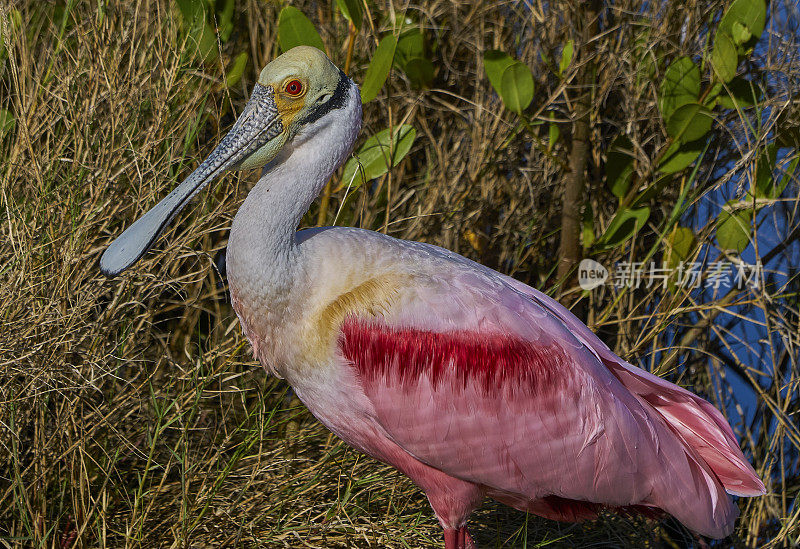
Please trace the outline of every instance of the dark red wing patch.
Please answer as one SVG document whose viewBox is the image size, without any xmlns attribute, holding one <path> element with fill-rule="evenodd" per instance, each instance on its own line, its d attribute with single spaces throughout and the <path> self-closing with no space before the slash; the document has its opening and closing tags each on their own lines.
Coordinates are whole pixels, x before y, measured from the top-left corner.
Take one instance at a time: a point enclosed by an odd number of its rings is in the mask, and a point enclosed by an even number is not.
<svg viewBox="0 0 800 549">
<path fill-rule="evenodd" d="M 394 328 L 349 318 L 343 324 L 339 344 L 344 357 L 354 365 L 365 380 L 375 381 L 381 378 L 398 381 L 402 384 L 412 384 L 426 374 L 435 388 L 445 382 L 449 387 L 477 384 L 489 393 L 504 387 L 529 393 L 548 392 L 560 388 L 570 361 L 564 350 L 555 343 L 543 346 L 504 334 L 487 334 L 468 331 L 438 332 L 409 328 Z"/>
</svg>

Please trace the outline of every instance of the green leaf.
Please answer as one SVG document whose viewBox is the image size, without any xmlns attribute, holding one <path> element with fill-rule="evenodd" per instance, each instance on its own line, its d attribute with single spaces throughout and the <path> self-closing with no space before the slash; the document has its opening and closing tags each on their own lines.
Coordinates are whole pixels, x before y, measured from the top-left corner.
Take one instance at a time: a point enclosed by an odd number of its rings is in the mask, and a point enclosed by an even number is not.
<svg viewBox="0 0 800 549">
<path fill-rule="evenodd" d="M 800 149 L 800 102 L 795 101 L 793 104 L 781 109 L 776 119 L 774 129 L 775 141 L 781 147 Z"/>
<path fill-rule="evenodd" d="M 286 6 L 280 12 L 278 24 L 278 40 L 281 50 L 285 52 L 297 46 L 304 45 L 316 47 L 322 51 L 325 51 L 324 43 L 310 20 L 298 9 L 292 6 Z"/>
<path fill-rule="evenodd" d="M 502 77 L 505 70 L 516 62 L 514 59 L 504 52 L 497 50 L 489 50 L 484 53 L 484 67 L 491 85 L 499 95 L 501 95 L 502 83 Z"/>
<path fill-rule="evenodd" d="M 731 200 L 720 213 L 717 219 L 717 225 L 716 232 L 717 240 L 721 249 L 730 250 L 734 250 L 740 254 L 748 245 L 751 226 L 752 212 L 751 208 L 732 209 L 730 206 L 736 202 Z"/>
<path fill-rule="evenodd" d="M 22 27 L 22 17 L 21 13 L 18 9 L 15 8 L 11 9 L 7 9 L 8 19 L 11 31 L 14 32 L 19 31 Z"/>
<path fill-rule="evenodd" d="M 4 109 L 0 109 L 0 140 L 8 133 L 13 131 L 16 123 L 14 114 L 8 110 Z"/>
<path fill-rule="evenodd" d="M 718 102 L 720 106 L 730 109 L 743 109 L 755 105 L 760 99 L 760 90 L 755 84 L 742 78 L 738 77 L 729 81 L 719 98 Z"/>
<path fill-rule="evenodd" d="M 642 58 L 641 58 L 637 72 L 637 78 L 642 79 L 653 79 L 655 76 L 659 65 L 659 61 L 656 57 L 655 53 L 651 51 L 645 51 Z"/>
<path fill-rule="evenodd" d="M 7 51 L 5 45 L 6 39 L 4 36 L 4 28 L 9 31 L 8 39 L 10 43 L 13 36 L 18 32 L 22 25 L 22 17 L 20 11 L 17 9 L 10 9 L 6 8 L 7 18 L 7 28 L 2 19 L 0 19 L 0 63 L 2 63 L 6 57 Z M 2 13 L 0 11 L 0 17 L 2 17 Z"/>
<path fill-rule="evenodd" d="M 749 29 L 736 20 L 732 26 L 732 39 L 735 44 L 738 45 L 744 44 L 750 40 L 752 36 L 752 34 Z"/>
<path fill-rule="evenodd" d="M 665 72 L 664 79 L 661 85 L 659 104 L 663 119 L 668 120 L 676 109 L 685 104 L 697 101 L 700 91 L 700 81 L 701 77 L 699 68 L 687 57 L 682 57 L 673 61 Z"/>
<path fill-rule="evenodd" d="M 695 141 L 685 142 L 686 143 L 676 141 L 672 143 L 665 153 L 660 162 L 658 167 L 659 171 L 665 174 L 670 174 L 678 172 L 690 166 L 699 156 L 703 149 L 705 144 L 705 140 L 700 139 Z"/>
<path fill-rule="evenodd" d="M 528 66 L 520 62 L 515 62 L 504 70 L 501 80 L 501 98 L 508 109 L 517 113 L 521 113 L 531 103 L 534 93 L 534 82 L 532 74 Z"/>
<path fill-rule="evenodd" d="M 550 59 L 548 55 L 542 50 L 540 50 L 539 53 L 540 58 L 545 65 L 550 65 Z"/>
<path fill-rule="evenodd" d="M 200 22 L 205 22 L 207 6 L 204 0 L 176 0 L 183 19 L 190 27 Z"/>
<path fill-rule="evenodd" d="M 405 63 L 404 70 L 412 85 L 416 89 L 422 89 L 430 86 L 434 77 L 434 68 L 433 64 L 429 59 L 421 57 L 417 57 L 409 60 Z"/>
<path fill-rule="evenodd" d="M 188 44 L 193 55 L 204 62 L 211 63 L 215 61 L 219 56 L 219 52 L 216 34 L 213 28 L 207 23 L 203 22 L 199 22 L 192 27 L 187 38 Z"/>
<path fill-rule="evenodd" d="M 594 217 L 591 202 L 587 201 L 585 207 L 582 217 L 582 225 L 581 232 L 582 244 L 584 249 L 589 249 L 595 241 L 594 228 Z"/>
<path fill-rule="evenodd" d="M 367 69 L 361 91 L 361 95 L 362 103 L 366 103 L 375 98 L 384 84 L 391 69 L 397 44 L 397 38 L 393 35 L 388 35 L 379 42 L 372 59 Z"/>
<path fill-rule="evenodd" d="M 227 23 L 219 25 L 219 30 L 220 38 L 223 43 L 227 42 L 230 38 L 231 33 L 232 34 L 234 27 L 232 22 Z"/>
<path fill-rule="evenodd" d="M 395 56 L 395 62 L 398 67 L 405 71 L 406 64 L 413 58 L 425 58 L 425 47 L 424 36 L 418 27 L 412 27 L 401 32 L 400 38 L 398 40 Z"/>
<path fill-rule="evenodd" d="M 667 286 L 671 292 L 675 293 L 680 276 L 678 268 L 681 263 L 687 261 L 694 253 L 698 244 L 697 239 L 693 231 L 689 228 L 676 226 L 675 228 L 664 241 L 663 263 L 674 273 L 667 282 Z"/>
<path fill-rule="evenodd" d="M 184 23 L 184 28 L 187 33 L 186 38 L 186 45 L 190 54 L 195 58 L 208 63 L 215 61 L 219 54 L 216 31 L 207 21 L 207 3 L 202 0 L 176 0 Z"/>
<path fill-rule="evenodd" d="M 220 9 L 218 22 L 220 37 L 223 42 L 227 42 L 229 39 L 234 27 L 233 24 L 234 0 L 225 0 L 221 10 Z"/>
<path fill-rule="evenodd" d="M 645 224 L 650 215 L 650 209 L 646 207 L 635 209 L 620 209 L 613 218 L 599 242 L 610 247 L 615 247 L 625 242 L 635 235 Z"/>
<path fill-rule="evenodd" d="M 650 80 L 654 77 L 658 67 L 658 62 L 654 50 L 655 49 L 649 38 L 650 36 L 649 31 L 645 31 L 636 38 L 634 44 L 634 54 L 637 61 L 636 65 L 637 77 L 637 84 L 646 80 Z"/>
<path fill-rule="evenodd" d="M 795 177 L 794 175 L 798 165 L 798 161 L 800 161 L 800 156 L 796 156 L 785 170 L 780 182 L 773 190 L 771 198 L 779 198 L 782 193 L 789 183 Z"/>
<path fill-rule="evenodd" d="M 559 75 L 563 74 L 572 62 L 574 50 L 574 44 L 573 40 L 568 40 L 562 49 L 561 58 L 559 66 Z"/>
<path fill-rule="evenodd" d="M 368 139 L 357 152 L 355 157 L 350 159 L 345 165 L 340 188 L 348 186 L 352 182 L 351 189 L 356 189 L 362 184 L 364 180 L 368 181 L 376 178 L 386 173 L 392 167 L 397 165 L 408 153 L 416 137 L 416 131 L 411 125 L 402 125 L 394 128 L 393 147 L 390 147 L 389 129 L 382 130 Z M 360 161 L 362 169 L 358 169 Z"/>
<path fill-rule="evenodd" d="M 673 176 L 670 174 L 665 174 L 658 178 L 646 188 L 638 194 L 632 202 L 630 207 L 638 207 L 650 201 L 660 194 L 666 186 L 670 184 L 673 180 Z"/>
<path fill-rule="evenodd" d="M 632 143 L 625 135 L 618 135 L 611 144 L 607 155 L 606 168 L 606 173 L 607 183 L 613 195 L 622 198 L 627 194 L 632 177 L 634 164 L 634 155 Z"/>
<path fill-rule="evenodd" d="M 783 174 L 780 181 L 776 181 L 775 176 L 776 169 L 780 168 L 777 161 L 778 145 L 775 143 L 769 143 L 764 149 L 760 151 L 756 164 L 755 173 L 752 181 L 750 195 L 754 193 L 756 198 L 779 198 L 783 191 L 792 179 L 800 157 L 795 157 L 789 165 L 783 170 Z"/>
<path fill-rule="evenodd" d="M 363 20 L 363 8 L 361 0 L 337 0 L 337 4 L 344 17 L 348 20 L 352 22 L 356 29 L 360 30 Z"/>
<path fill-rule="evenodd" d="M 426 57 L 424 36 L 419 28 L 415 27 L 402 31 L 395 54 L 395 63 L 406 75 L 414 88 L 419 89 L 429 87 L 433 80 L 434 72 L 434 64 Z"/>
<path fill-rule="evenodd" d="M 706 94 L 704 104 L 707 108 L 712 109 L 716 106 L 717 102 L 716 101 L 720 93 L 723 89 L 723 83 L 717 80 L 712 85 Z"/>
<path fill-rule="evenodd" d="M 713 114 L 708 109 L 697 103 L 689 103 L 681 106 L 676 109 L 667 121 L 667 133 L 676 141 L 684 143 L 697 140 L 704 136 L 710 130 L 713 120 Z"/>
<path fill-rule="evenodd" d="M 248 56 L 247 52 L 242 52 L 236 57 L 226 75 L 225 84 L 228 88 L 231 88 L 238 84 L 242 77 L 248 61 Z"/>
<path fill-rule="evenodd" d="M 775 166 L 777 158 L 777 147 L 773 142 L 760 151 L 756 164 L 756 168 L 753 180 L 754 189 L 754 193 L 757 198 L 771 197 L 773 190 L 773 170 Z"/>
<path fill-rule="evenodd" d="M 550 121 L 548 129 L 548 144 L 547 148 L 548 152 L 552 151 L 560 136 L 560 130 L 558 126 L 554 121 L 555 117 L 555 113 L 551 111 L 549 114 Z"/>
<path fill-rule="evenodd" d="M 697 245 L 697 239 L 692 229 L 685 227 L 676 227 L 664 242 L 664 246 L 665 250 L 664 255 L 667 266 L 673 269 L 677 267 L 680 263 L 688 260 L 694 251 Z"/>
<path fill-rule="evenodd" d="M 736 40 L 741 39 L 745 36 L 743 30 L 739 27 L 743 27 L 752 37 L 745 42 L 756 42 L 762 33 L 766 22 L 766 5 L 764 0 L 734 0 L 721 19 L 718 27 L 719 31 L 725 32 L 735 40 L 737 44 L 745 44 Z M 736 23 L 740 24 L 737 28 Z"/>
<path fill-rule="evenodd" d="M 726 33 L 717 31 L 711 56 L 712 65 L 718 77 L 724 82 L 728 82 L 735 77 L 738 64 L 738 57 L 735 45 L 732 38 Z"/>
</svg>

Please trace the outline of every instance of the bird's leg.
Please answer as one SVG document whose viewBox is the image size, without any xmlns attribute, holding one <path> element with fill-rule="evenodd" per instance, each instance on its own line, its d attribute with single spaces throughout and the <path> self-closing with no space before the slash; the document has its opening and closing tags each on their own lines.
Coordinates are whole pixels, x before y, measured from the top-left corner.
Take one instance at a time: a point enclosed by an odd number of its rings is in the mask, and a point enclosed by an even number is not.
<svg viewBox="0 0 800 549">
<path fill-rule="evenodd" d="M 466 549 L 475 549 L 475 545 L 467 529 L 466 524 L 458 530 L 461 543 L 461 548 Z"/>
<path fill-rule="evenodd" d="M 465 525 L 461 527 L 456 529 L 450 528 L 446 528 L 444 531 L 445 545 L 445 549 L 475 549 L 474 543 Z"/>
<path fill-rule="evenodd" d="M 455 529 L 445 529 L 444 532 L 445 549 L 460 549 L 459 541 L 458 538 L 459 530 Z"/>
</svg>

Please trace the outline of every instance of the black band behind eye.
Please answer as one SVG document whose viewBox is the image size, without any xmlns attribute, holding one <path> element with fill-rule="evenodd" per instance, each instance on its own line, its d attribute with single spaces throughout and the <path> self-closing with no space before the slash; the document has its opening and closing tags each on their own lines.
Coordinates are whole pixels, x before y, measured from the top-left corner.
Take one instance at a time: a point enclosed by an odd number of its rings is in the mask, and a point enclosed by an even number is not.
<svg viewBox="0 0 800 549">
<path fill-rule="evenodd" d="M 337 86 L 332 96 L 329 100 L 314 107 L 304 119 L 302 119 L 301 124 L 313 123 L 331 111 L 335 109 L 343 108 L 346 103 L 349 84 L 349 78 L 340 70 Z"/>
</svg>

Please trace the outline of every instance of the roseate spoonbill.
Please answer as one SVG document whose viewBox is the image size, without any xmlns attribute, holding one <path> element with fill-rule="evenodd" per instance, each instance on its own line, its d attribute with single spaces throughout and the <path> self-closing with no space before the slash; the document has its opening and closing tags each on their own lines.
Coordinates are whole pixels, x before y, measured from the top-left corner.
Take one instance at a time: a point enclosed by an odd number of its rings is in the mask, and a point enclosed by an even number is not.
<svg viewBox="0 0 800 549">
<path fill-rule="evenodd" d="M 739 448 L 732 429 L 717 409 L 700 397 L 621 360 L 583 324 L 556 301 L 522 283 L 444 249 L 354 228 L 317 228 L 295 232 L 299 222 L 330 176 L 350 154 L 361 125 L 361 104 L 357 86 L 318 49 L 297 46 L 264 67 L 250 99 L 232 129 L 186 181 L 132 225 L 107 248 L 100 261 L 102 272 L 115 276 L 138 260 L 154 242 L 164 227 L 204 185 L 227 170 L 266 166 L 233 221 L 226 256 L 232 303 L 256 357 L 271 371 L 286 378 L 309 410 L 334 433 L 355 448 L 399 469 L 423 489 L 444 531 L 446 549 L 475 547 L 466 528 L 467 517 L 487 497 L 551 519 L 571 521 L 594 517 L 601 508 L 667 512 L 701 535 L 720 538 L 731 533 L 738 509 L 726 492 L 744 497 L 764 494 L 764 486 Z"/>
</svg>

